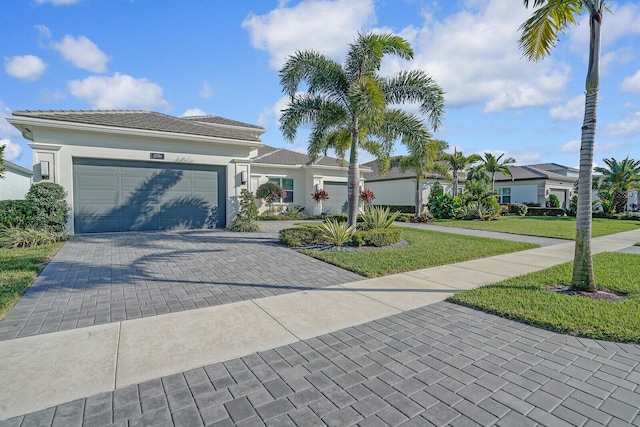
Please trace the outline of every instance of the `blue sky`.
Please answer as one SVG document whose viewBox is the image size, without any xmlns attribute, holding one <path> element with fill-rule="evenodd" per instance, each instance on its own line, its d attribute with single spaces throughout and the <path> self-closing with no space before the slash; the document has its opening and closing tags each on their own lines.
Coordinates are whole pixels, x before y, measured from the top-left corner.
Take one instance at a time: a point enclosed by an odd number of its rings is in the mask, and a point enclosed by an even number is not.
<svg viewBox="0 0 640 427">
<path fill-rule="evenodd" d="M 21 0 L 4 9 L 1 20 L 5 41 L 0 47 L 3 68 L 0 74 L 0 144 L 6 144 L 5 159 L 30 168 L 32 152 L 20 134 L 4 120 L 14 110 L 146 109 L 177 116 L 199 114 L 217 115 L 266 127 L 263 143 L 304 152 L 307 144 L 304 131 L 294 143 L 285 142 L 278 128 L 278 113 L 285 104 L 277 73 L 287 56 L 298 50 L 315 49 L 341 62 L 357 31 L 391 31 L 408 39 L 415 50 L 415 59 L 407 64 L 393 59 L 384 62 L 382 73 L 392 73 L 401 68 L 421 68 L 437 80 L 446 92 L 446 115 L 442 128 L 434 135 L 467 154 L 489 151 L 513 156 L 519 164 L 549 162 L 578 166 L 588 42 L 588 21 L 566 32 L 551 56 L 535 64 L 524 60 L 518 46 L 518 27 L 530 14 L 519 0 L 304 0 L 300 1 L 110 0 Z M 602 164 L 602 158 L 640 158 L 640 5 L 635 1 L 610 1 L 611 13 L 604 16 L 601 83 L 595 164 Z M 395 154 L 405 153 L 399 145 Z"/>
</svg>

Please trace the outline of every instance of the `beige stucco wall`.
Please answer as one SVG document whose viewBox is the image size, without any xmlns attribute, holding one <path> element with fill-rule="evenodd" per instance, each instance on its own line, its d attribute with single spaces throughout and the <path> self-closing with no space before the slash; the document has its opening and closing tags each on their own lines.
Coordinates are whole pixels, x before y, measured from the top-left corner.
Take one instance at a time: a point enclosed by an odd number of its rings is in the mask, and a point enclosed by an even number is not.
<svg viewBox="0 0 640 427">
<path fill-rule="evenodd" d="M 37 165 L 43 161 L 49 161 L 50 173 L 49 181 L 62 185 L 66 189 L 68 203 L 71 207 L 68 229 L 73 233 L 73 158 L 80 158 L 143 161 L 154 161 L 160 163 L 184 163 L 226 166 L 227 200 L 227 224 L 231 221 L 237 209 L 237 197 L 244 186 L 240 185 L 240 174 L 242 170 L 249 171 L 248 158 L 254 147 L 244 146 L 227 146 L 220 143 L 135 135 L 125 135 L 109 133 L 34 128 L 32 145 L 34 168 L 34 183 L 42 180 Z M 149 155 L 153 153 L 164 153 L 164 160 L 151 160 Z"/>
</svg>

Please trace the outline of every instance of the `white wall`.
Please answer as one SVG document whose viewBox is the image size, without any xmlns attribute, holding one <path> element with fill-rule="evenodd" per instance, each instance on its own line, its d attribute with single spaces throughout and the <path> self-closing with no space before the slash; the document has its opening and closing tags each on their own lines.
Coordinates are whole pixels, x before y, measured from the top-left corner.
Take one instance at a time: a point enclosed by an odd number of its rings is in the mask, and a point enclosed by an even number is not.
<svg viewBox="0 0 640 427">
<path fill-rule="evenodd" d="M 213 142 L 194 141 L 146 136 L 134 136 L 95 132 L 83 132 L 53 129 L 34 128 L 32 146 L 34 166 L 43 161 L 48 161 L 51 173 L 48 181 L 57 183 L 63 186 L 67 194 L 67 200 L 71 208 L 68 229 L 74 233 L 73 214 L 73 158 L 89 158 L 138 161 L 150 161 L 150 153 L 164 153 L 164 160 L 155 160 L 159 163 L 184 163 L 226 166 L 227 198 L 227 224 L 235 214 L 237 199 L 242 188 L 239 184 L 240 172 L 248 169 L 248 163 L 242 161 L 248 159 L 253 147 L 243 146 L 230 146 Z M 34 183 L 42 180 L 38 168 L 34 168 Z"/>
<path fill-rule="evenodd" d="M 20 199 L 24 199 L 26 194 L 29 190 L 31 185 L 31 177 L 15 171 L 13 169 L 10 165 L 6 163 L 2 166 L 5 168 L 5 172 L 3 173 L 4 179 L 0 179 L 0 200 Z"/>
<path fill-rule="evenodd" d="M 366 181 L 364 186 L 374 192 L 375 198 L 372 204 L 387 205 L 398 205 L 415 206 L 415 181 L 410 178 L 402 179 L 383 181 Z M 422 203 L 426 204 L 433 185 L 436 181 L 429 179 L 421 181 Z M 452 194 L 453 187 L 452 183 L 440 181 L 437 181 L 442 186 L 445 193 Z"/>
<path fill-rule="evenodd" d="M 496 190 L 499 188 L 511 188 L 511 203 L 541 203 L 538 199 L 538 189 L 539 185 L 531 183 L 524 183 L 511 182 L 507 183 L 501 183 L 500 185 L 496 184 Z"/>
</svg>

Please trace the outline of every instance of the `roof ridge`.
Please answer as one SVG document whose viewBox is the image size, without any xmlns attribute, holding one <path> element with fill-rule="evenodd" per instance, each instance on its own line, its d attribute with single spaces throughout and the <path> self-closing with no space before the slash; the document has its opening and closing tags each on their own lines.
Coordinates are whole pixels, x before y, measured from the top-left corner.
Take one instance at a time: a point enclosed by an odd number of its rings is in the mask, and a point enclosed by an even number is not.
<svg viewBox="0 0 640 427">
<path fill-rule="evenodd" d="M 282 148 L 267 146 L 269 145 L 265 145 L 265 147 L 268 147 L 275 148 L 275 150 L 271 151 L 260 156 L 258 156 L 252 159 L 254 161 L 262 159 L 268 156 L 276 153 L 282 150 Z"/>
</svg>

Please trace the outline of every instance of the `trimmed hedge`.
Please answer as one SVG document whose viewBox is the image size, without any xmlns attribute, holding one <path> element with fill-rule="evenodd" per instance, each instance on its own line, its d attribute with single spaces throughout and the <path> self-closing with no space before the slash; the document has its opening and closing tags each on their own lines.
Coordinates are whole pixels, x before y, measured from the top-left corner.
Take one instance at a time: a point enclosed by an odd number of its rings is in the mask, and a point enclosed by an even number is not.
<svg viewBox="0 0 640 427">
<path fill-rule="evenodd" d="M 533 207 L 529 207 L 527 213 L 526 211 L 526 216 L 563 216 L 567 213 L 563 208 L 553 208 Z"/>
<path fill-rule="evenodd" d="M 382 247 L 391 245 L 399 242 L 402 237 L 402 230 L 397 227 L 390 227 L 392 228 L 380 229 L 375 229 L 363 231 L 357 231 L 352 237 L 350 242 L 351 246 L 367 246 Z"/>
<path fill-rule="evenodd" d="M 413 205 L 372 205 L 372 207 L 376 207 L 389 208 L 391 212 L 398 211 L 402 213 L 406 213 L 415 214 L 415 206 Z"/>
<path fill-rule="evenodd" d="M 308 227 L 296 227 L 280 230 L 279 235 L 280 243 L 290 247 L 298 247 L 310 245 L 327 243 L 323 235 L 323 230 L 316 226 L 312 226 Z"/>
<path fill-rule="evenodd" d="M 30 203 L 26 200 L 4 200 L 0 202 L 0 228 L 11 227 L 25 227 L 30 224 L 33 216 L 33 209 Z"/>
</svg>

